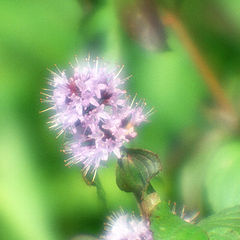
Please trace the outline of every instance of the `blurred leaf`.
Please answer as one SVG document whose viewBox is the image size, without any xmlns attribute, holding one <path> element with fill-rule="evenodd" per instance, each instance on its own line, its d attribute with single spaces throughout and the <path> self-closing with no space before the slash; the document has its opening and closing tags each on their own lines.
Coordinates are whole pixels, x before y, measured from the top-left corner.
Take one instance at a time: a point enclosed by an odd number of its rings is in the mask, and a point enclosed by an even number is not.
<svg viewBox="0 0 240 240">
<path fill-rule="evenodd" d="M 204 185 L 206 180 L 206 174 L 210 164 L 211 166 L 212 157 L 218 149 L 219 149 L 227 142 L 230 137 L 228 132 L 221 127 L 221 128 L 208 129 L 206 132 L 202 132 L 201 138 L 196 143 L 192 145 L 190 150 L 193 154 L 185 156 L 182 160 L 183 161 L 182 166 L 178 171 L 179 175 L 176 181 L 179 185 L 178 186 L 178 190 L 180 195 L 183 200 L 184 204 L 193 209 L 199 209 L 202 214 L 205 210 L 204 207 L 206 207 L 206 197 Z M 214 123 L 216 126 L 216 121 Z M 197 134 L 201 134 L 200 132 Z"/>
<path fill-rule="evenodd" d="M 92 57 L 101 56 L 105 59 L 110 58 L 111 62 L 115 61 L 119 61 L 120 56 L 118 55 L 121 51 L 120 45 L 119 30 L 119 25 L 116 14 L 115 4 L 111 0 L 101 1 L 101 3 L 97 7 L 97 11 L 93 11 L 93 13 L 90 18 L 86 16 L 82 19 L 80 27 L 81 27 L 81 31 L 85 34 L 82 37 L 81 51 L 85 51 L 86 55 L 90 52 Z"/>
<path fill-rule="evenodd" d="M 202 117 L 199 113 L 200 107 L 203 96 L 203 84 L 200 80 L 199 76 L 189 59 L 174 35 L 169 35 L 168 42 L 172 52 L 156 53 L 148 53 L 135 47 L 137 45 L 126 43 L 129 47 L 126 52 L 126 57 L 128 61 L 126 64 L 134 76 L 129 81 L 130 86 L 133 93 L 137 92 L 139 97 L 144 97 L 149 105 L 154 107 L 157 111 L 150 118 L 152 124 L 147 124 L 139 134 L 134 143 L 135 146 L 144 146 L 156 152 L 161 152 L 162 157 L 165 152 L 172 151 L 171 146 L 174 146 L 177 139 L 184 129 L 194 126 L 200 121 Z"/>
<path fill-rule="evenodd" d="M 52 63 L 53 64 L 64 60 L 69 53 L 74 54 L 73 52 L 76 51 L 76 40 L 78 35 L 77 28 L 81 13 L 81 9 L 75 0 L 66 1 L 62 0 L 56 1 L 50 1 L 44 0 L 39 2 L 37 1 L 1 1 L 0 14 L 0 40 L 1 46 L 0 48 L 6 56 L 5 60 L 10 57 L 15 61 L 12 63 L 10 58 L 8 62 L 15 67 L 13 63 L 18 62 L 21 68 L 22 66 L 27 67 L 25 62 L 27 59 L 29 65 L 36 64 L 36 61 L 42 61 L 46 64 Z M 28 65 L 28 70 L 32 70 L 31 69 Z M 4 24 L 5 21 L 9 24 Z"/>
<path fill-rule="evenodd" d="M 188 239 L 201 240 L 207 240 L 208 238 L 206 234 L 198 227 L 195 225 L 187 223 L 179 218 L 179 217 L 173 214 L 172 213 L 167 203 L 163 202 L 157 206 L 150 219 L 151 225 L 151 229 L 154 235 L 154 239 L 157 240 L 184 240 Z"/>
<path fill-rule="evenodd" d="M 135 2 L 127 1 L 121 1 L 120 14 L 122 24 L 125 29 L 130 36 L 131 37 L 138 42 L 145 48 L 149 50 L 153 50 L 166 49 L 167 47 L 165 30 L 160 18 L 157 5 L 155 1 L 149 0 L 141 0 L 139 1 L 133 1 Z"/>
<path fill-rule="evenodd" d="M 229 18 L 231 18 L 238 27 L 240 31 L 240 18 L 239 5 L 239 1 L 237 0 L 233 0 L 229 1 L 225 0 L 221 0 L 217 1 L 221 6 L 227 14 Z"/>
<path fill-rule="evenodd" d="M 83 10 L 83 14 L 86 16 L 88 16 L 95 12 L 99 6 L 101 6 L 104 2 L 104 0 L 79 0 L 79 2 Z"/>
<path fill-rule="evenodd" d="M 239 1 L 235 0 L 231 1 L 223 0 L 218 1 L 214 0 L 210 1 L 206 0 L 198 1 L 184 0 L 182 9 L 181 16 L 187 29 L 191 32 L 192 37 L 205 57 L 208 64 L 212 67 L 219 79 L 225 86 L 230 82 L 227 75 L 238 72 L 239 68 L 240 55 L 239 40 L 240 33 L 239 28 Z"/>
<path fill-rule="evenodd" d="M 41 171 L 34 161 L 36 158 L 33 148 L 32 138 L 28 138 L 25 126 L 17 119 L 16 115 L 9 115 L 7 121 L 4 123 L 4 128 L 1 128 L 0 143 L 1 158 L 0 165 L 0 182 L 1 186 L 0 191 L 0 221 L 3 221 L 4 225 L 6 224 L 12 233 L 10 234 L 3 232 L 4 236 L 2 236 L 0 231 L 0 239 L 37 240 L 47 239 L 51 240 L 58 239 L 63 239 L 58 234 L 52 213 L 52 206 L 49 200 L 46 196 L 48 192 L 44 183 L 46 184 L 45 179 Z M 17 238 L 11 238 L 10 235 L 17 235 Z M 1 127 L 3 124 L 1 120 Z"/>
<path fill-rule="evenodd" d="M 240 206 L 234 206 L 236 207 L 226 209 L 205 219 L 198 223 L 198 226 L 202 228 L 203 230 L 207 232 L 210 240 L 233 240 L 240 239 Z"/>
<path fill-rule="evenodd" d="M 161 164 L 158 155 L 150 151 L 141 149 L 124 149 L 122 158 L 118 160 L 118 163 L 116 171 L 116 178 L 117 184 L 122 191 L 131 192 L 139 194 L 143 191 L 146 190 L 152 177 L 158 174 L 161 169 Z"/>
<path fill-rule="evenodd" d="M 205 180 L 205 187 L 208 201 L 213 210 L 217 211 L 240 204 L 240 176 L 239 172 L 240 166 L 240 141 L 233 141 L 229 142 L 217 149 L 210 159 L 208 159 L 206 175 Z"/>
</svg>

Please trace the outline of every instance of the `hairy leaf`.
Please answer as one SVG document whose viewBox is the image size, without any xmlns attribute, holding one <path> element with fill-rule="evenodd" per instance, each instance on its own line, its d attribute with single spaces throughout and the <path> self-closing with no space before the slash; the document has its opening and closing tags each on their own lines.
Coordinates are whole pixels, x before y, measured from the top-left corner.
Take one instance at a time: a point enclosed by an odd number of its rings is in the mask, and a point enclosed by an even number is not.
<svg viewBox="0 0 240 240">
<path fill-rule="evenodd" d="M 201 240 L 207 240 L 208 238 L 205 232 L 203 231 L 197 226 L 186 222 L 179 217 L 173 214 L 170 209 L 167 203 L 163 202 L 157 206 L 150 219 L 151 225 L 151 229 L 154 235 L 154 240 L 184 240 L 188 239 Z"/>
<path fill-rule="evenodd" d="M 209 239 L 214 240 L 220 239 L 223 240 L 233 240 L 240 239 L 240 207 L 239 205 L 234 207 L 226 209 L 205 219 L 198 223 L 199 228 L 200 227 L 208 233 L 209 237 Z"/>
</svg>

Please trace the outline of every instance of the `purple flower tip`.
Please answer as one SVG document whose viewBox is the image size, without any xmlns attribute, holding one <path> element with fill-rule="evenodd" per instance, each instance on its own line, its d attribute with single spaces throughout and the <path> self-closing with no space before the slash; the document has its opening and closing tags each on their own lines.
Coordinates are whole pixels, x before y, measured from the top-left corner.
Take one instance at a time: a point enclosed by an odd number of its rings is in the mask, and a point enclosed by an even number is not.
<svg viewBox="0 0 240 240">
<path fill-rule="evenodd" d="M 50 103 L 52 106 L 44 111 L 52 109 L 54 111 L 54 115 L 50 117 L 52 126 L 49 128 L 54 128 L 59 129 L 58 137 L 65 132 L 72 137 L 68 144 L 65 150 L 73 156 L 68 160 L 68 164 L 73 164 L 82 163 L 86 172 L 91 168 L 95 171 L 99 166 L 101 161 L 106 161 L 112 152 L 119 158 L 121 157 L 120 150 L 121 146 L 137 135 L 135 129 L 141 122 L 146 121 L 148 113 L 144 114 L 144 109 L 145 103 L 134 103 L 134 100 L 130 103 L 124 89 L 124 83 L 127 78 L 123 79 L 119 76 L 123 68 L 113 67 L 97 60 L 90 62 L 89 60 L 81 64 L 77 61 L 76 66 L 72 66 L 71 73 L 68 74 L 64 71 L 58 70 L 58 73 L 52 72 L 53 76 L 50 84 L 52 89 L 45 89 L 49 93 L 41 93 L 46 97 L 45 101 Z"/>
<path fill-rule="evenodd" d="M 149 240 L 153 240 L 152 232 L 150 230 L 149 226 L 149 222 L 146 221 L 142 219 L 138 219 L 137 217 L 123 213 L 119 214 L 116 214 L 112 217 L 110 217 L 110 221 L 107 225 L 106 231 L 101 240 Z"/>
</svg>

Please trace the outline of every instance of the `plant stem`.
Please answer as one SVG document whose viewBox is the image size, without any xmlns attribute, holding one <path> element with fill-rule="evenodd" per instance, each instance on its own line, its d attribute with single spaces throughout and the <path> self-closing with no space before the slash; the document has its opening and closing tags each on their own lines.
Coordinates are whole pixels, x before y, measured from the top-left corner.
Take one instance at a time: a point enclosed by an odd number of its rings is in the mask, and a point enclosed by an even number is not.
<svg viewBox="0 0 240 240">
<path fill-rule="evenodd" d="M 97 193 L 98 197 L 102 204 L 105 210 L 106 208 L 107 210 L 107 206 L 106 195 L 102 185 L 99 177 L 98 174 L 97 175 L 94 182 L 95 182 L 96 186 Z"/>
<path fill-rule="evenodd" d="M 190 56 L 198 69 L 209 89 L 212 95 L 215 99 L 219 106 L 225 111 L 231 114 L 235 117 L 236 117 L 236 115 L 235 111 L 230 102 L 226 96 L 224 91 L 219 82 L 214 72 L 209 66 L 198 48 L 190 36 L 189 32 L 188 32 L 180 18 L 175 13 L 171 13 L 167 12 L 163 18 L 163 21 L 165 25 L 169 25 L 175 32 L 178 36 L 187 50 Z"/>
<path fill-rule="evenodd" d="M 154 189 L 151 184 L 150 182 L 149 185 L 144 194 L 144 192 L 134 193 L 134 195 L 137 201 L 141 214 L 144 218 L 148 219 L 151 214 L 152 210 L 161 202 L 160 197 L 156 191 Z"/>
</svg>

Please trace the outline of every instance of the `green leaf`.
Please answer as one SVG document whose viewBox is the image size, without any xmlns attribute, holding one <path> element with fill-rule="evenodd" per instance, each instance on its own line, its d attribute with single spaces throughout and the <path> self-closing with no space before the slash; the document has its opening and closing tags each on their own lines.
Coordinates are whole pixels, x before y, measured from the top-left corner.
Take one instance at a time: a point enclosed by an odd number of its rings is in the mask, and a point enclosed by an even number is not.
<svg viewBox="0 0 240 240">
<path fill-rule="evenodd" d="M 239 205 L 234 207 L 226 209 L 207 218 L 198 223 L 198 226 L 208 233 L 209 237 L 210 240 L 219 240 L 217 239 L 226 240 L 233 240 L 240 239 L 240 207 Z"/>
<path fill-rule="evenodd" d="M 158 155 L 150 151 L 141 149 L 124 149 L 122 158 L 118 160 L 118 163 L 116 171 L 116 179 L 118 187 L 122 190 L 126 192 L 132 192 L 137 194 L 142 193 L 145 189 L 146 191 L 151 179 L 158 174 L 161 169 L 160 159 L 159 159 Z"/>
<path fill-rule="evenodd" d="M 222 145 L 208 160 L 208 167 L 205 173 L 205 187 L 208 200 L 212 209 L 216 212 L 220 211 L 227 208 L 233 207 L 240 204 L 240 184 L 239 186 L 240 178 L 239 170 L 240 166 L 240 154 L 239 150 L 240 146 L 240 141 L 232 141 Z"/>
<path fill-rule="evenodd" d="M 150 219 L 151 225 L 151 229 L 153 233 L 154 237 L 154 240 L 186 240 L 190 239 L 199 240 L 207 240 L 208 238 L 205 232 L 201 230 L 202 229 L 197 226 L 192 224 L 190 224 L 184 221 L 179 217 L 173 214 L 170 209 L 167 203 L 163 202 L 157 206 Z"/>
</svg>

